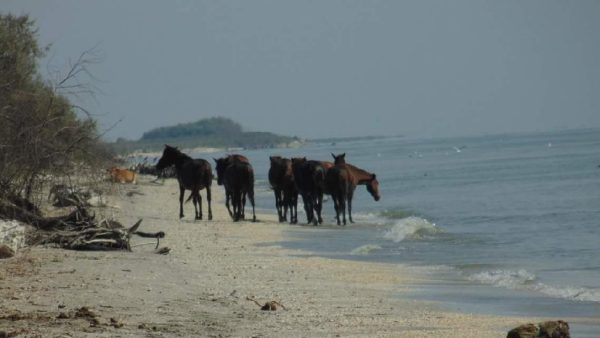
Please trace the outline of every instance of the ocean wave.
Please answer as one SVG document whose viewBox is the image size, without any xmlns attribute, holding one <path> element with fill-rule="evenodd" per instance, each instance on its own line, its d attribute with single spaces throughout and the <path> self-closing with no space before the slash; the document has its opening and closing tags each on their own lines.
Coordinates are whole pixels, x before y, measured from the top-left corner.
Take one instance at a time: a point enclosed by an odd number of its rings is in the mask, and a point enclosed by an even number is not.
<svg viewBox="0 0 600 338">
<path fill-rule="evenodd" d="M 572 300 L 581 301 L 600 302 L 600 290 L 581 287 L 567 286 L 561 287 L 553 286 L 539 282 L 536 275 L 523 269 L 517 270 L 499 270 L 487 271 L 471 274 L 468 278 L 469 280 L 485 284 L 516 290 L 535 291 L 551 297 Z"/>
<path fill-rule="evenodd" d="M 394 225 L 384 233 L 383 238 L 391 240 L 395 242 L 400 242 L 406 239 L 417 240 L 436 235 L 443 232 L 439 227 L 423 218 L 411 216 L 396 221 Z"/>
<path fill-rule="evenodd" d="M 381 248 L 381 246 L 373 244 L 367 244 L 354 249 L 351 252 L 352 255 L 367 255 L 373 251 L 382 249 Z"/>
<path fill-rule="evenodd" d="M 411 211 L 398 209 L 388 209 L 381 211 L 379 214 L 380 216 L 389 219 L 402 219 L 410 217 L 415 215 Z"/>
</svg>

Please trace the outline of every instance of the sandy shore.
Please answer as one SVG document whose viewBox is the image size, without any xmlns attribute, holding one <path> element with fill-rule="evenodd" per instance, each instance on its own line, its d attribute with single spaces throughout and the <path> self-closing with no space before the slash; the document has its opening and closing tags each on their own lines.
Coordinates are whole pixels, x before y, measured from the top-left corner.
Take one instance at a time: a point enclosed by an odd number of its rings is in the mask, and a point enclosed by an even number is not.
<svg viewBox="0 0 600 338">
<path fill-rule="evenodd" d="M 130 226 L 142 217 L 142 231 L 165 231 L 167 235 L 160 245 L 172 248 L 168 255 L 155 254 L 153 245 L 134 246 L 133 252 L 82 252 L 36 247 L 22 251 L 16 257 L 0 262 L 0 329 L 31 337 L 275 337 L 504 337 L 509 329 L 537 318 L 516 318 L 454 313 L 439 309 L 435 304 L 412 300 L 405 296 L 412 286 L 423 281 L 409 268 L 391 264 L 377 264 L 319 258 L 309 253 L 284 249 L 273 244 L 283 238 L 286 226 L 276 223 L 275 214 L 257 216 L 261 222 L 231 222 L 222 201 L 222 187 L 213 185 L 213 221 L 192 221 L 193 209 L 191 204 L 184 205 L 186 216 L 181 222 L 178 218 L 178 189 L 174 180 L 167 180 L 164 185 L 153 184 L 143 176 L 139 185 L 117 186 L 109 204 L 120 207 L 97 210 Z M 253 297 L 261 303 L 274 300 L 284 305 L 286 310 L 264 311 L 245 297 Z M 144 244 L 148 239 L 134 238 L 133 244 Z M 86 306 L 92 314 L 79 310 Z"/>
</svg>

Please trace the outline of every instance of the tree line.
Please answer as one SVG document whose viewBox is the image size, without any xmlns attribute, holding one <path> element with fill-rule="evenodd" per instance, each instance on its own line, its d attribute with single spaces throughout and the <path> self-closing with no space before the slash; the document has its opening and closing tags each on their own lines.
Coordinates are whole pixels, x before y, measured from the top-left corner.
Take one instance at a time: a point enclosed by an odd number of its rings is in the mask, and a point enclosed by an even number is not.
<svg viewBox="0 0 600 338">
<path fill-rule="evenodd" d="M 38 64 L 50 48 L 40 46 L 34 21 L 27 16 L 16 16 L 9 14 L 0 14 L 0 200 L 17 196 L 30 200 L 34 191 L 39 190 L 42 184 L 50 178 L 72 174 L 75 170 L 97 166 L 99 161 L 105 161 L 109 156 L 100 138 L 96 122 L 85 109 L 73 103 L 69 97 L 90 94 L 92 89 L 81 79 L 89 74 L 90 52 L 84 52 L 61 73 L 57 72 L 53 81 L 45 80 L 40 72 Z"/>
</svg>

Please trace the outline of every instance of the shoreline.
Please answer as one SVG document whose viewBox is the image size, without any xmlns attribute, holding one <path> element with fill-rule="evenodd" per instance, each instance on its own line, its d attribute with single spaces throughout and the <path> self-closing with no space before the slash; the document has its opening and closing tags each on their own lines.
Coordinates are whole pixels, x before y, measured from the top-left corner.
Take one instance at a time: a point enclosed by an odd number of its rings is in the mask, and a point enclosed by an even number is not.
<svg viewBox="0 0 600 338">
<path fill-rule="evenodd" d="M 19 320 L 0 319 L 0 328 L 9 332 L 20 329 L 52 335 L 77 332 L 77 336 L 220 336 L 296 336 L 319 337 L 325 336 L 408 337 L 503 337 L 509 329 L 524 323 L 542 321 L 534 318 L 471 314 L 444 310 L 434 302 L 412 299 L 408 294 L 414 287 L 428 282 L 409 267 L 386 263 L 363 262 L 324 258 L 306 251 L 286 249 L 273 244 L 284 239 L 286 225 L 277 223 L 274 215 L 258 214 L 259 222 L 231 222 L 222 202 L 222 187 L 213 185 L 213 221 L 192 221 L 189 216 L 193 213 L 191 203 L 184 206 L 186 217 L 180 222 L 178 218 L 177 186 L 174 180 L 166 180 L 162 187 L 143 179 L 138 186 L 117 185 L 116 194 L 108 198 L 121 209 L 102 209 L 127 226 L 143 217 L 141 231 L 165 231 L 167 235 L 160 244 L 173 250 L 167 255 L 154 254 L 152 245 L 138 245 L 148 241 L 138 238 L 132 239 L 133 252 L 85 252 L 35 247 L 25 250 L 2 266 L 0 296 L 6 300 L 0 307 L 2 314 L 18 314 Z M 93 326 L 84 318 L 59 319 L 61 313 L 72 312 L 86 306 L 97 315 L 99 324 Z M 287 310 L 262 311 L 245 297 L 255 298 L 258 302 L 277 301 Z M 13 262 L 24 259 L 31 262 L 22 274 L 6 273 Z M 128 191 L 137 191 L 143 195 L 126 196 Z M 110 325 L 114 321 L 123 325 Z"/>
</svg>

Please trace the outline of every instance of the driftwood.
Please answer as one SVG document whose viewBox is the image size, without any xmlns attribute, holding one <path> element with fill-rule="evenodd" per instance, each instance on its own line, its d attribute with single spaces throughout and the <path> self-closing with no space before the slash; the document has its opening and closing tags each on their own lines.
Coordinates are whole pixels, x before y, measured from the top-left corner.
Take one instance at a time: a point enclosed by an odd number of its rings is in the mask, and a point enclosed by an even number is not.
<svg viewBox="0 0 600 338">
<path fill-rule="evenodd" d="M 275 311 L 277 310 L 277 306 L 280 306 L 282 309 L 287 310 L 282 304 L 276 301 L 269 301 L 262 305 L 257 301 L 253 298 L 249 297 L 246 297 L 246 300 L 254 302 L 255 304 L 259 306 L 262 311 Z"/>
<path fill-rule="evenodd" d="M 134 225 L 128 229 L 119 228 L 91 227 L 79 230 L 65 230 L 52 232 L 48 237 L 41 242 L 41 244 L 56 244 L 63 248 L 75 250 L 126 250 L 131 251 L 131 247 L 129 242 L 132 234 L 134 234 L 142 221 L 141 219 Z"/>
<path fill-rule="evenodd" d="M 55 217 L 43 217 L 40 211 L 36 207 L 24 200 L 10 198 L 12 199 L 0 199 L 0 217 L 14 219 L 33 226 L 39 230 L 34 236 L 37 237 L 35 244 L 55 244 L 65 249 L 80 250 L 126 250 L 131 251 L 130 239 L 133 234 L 148 238 L 157 238 L 156 248 L 158 248 L 160 239 L 165 237 L 165 232 L 150 233 L 137 231 L 143 219 L 141 219 L 134 225 L 126 230 L 119 222 L 112 220 L 95 221 L 95 215 L 91 215 L 85 207 L 80 205 L 68 215 Z"/>
</svg>

